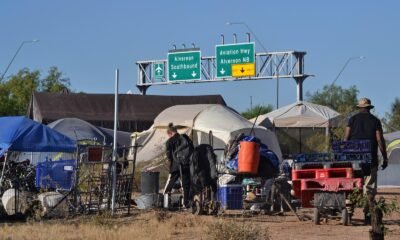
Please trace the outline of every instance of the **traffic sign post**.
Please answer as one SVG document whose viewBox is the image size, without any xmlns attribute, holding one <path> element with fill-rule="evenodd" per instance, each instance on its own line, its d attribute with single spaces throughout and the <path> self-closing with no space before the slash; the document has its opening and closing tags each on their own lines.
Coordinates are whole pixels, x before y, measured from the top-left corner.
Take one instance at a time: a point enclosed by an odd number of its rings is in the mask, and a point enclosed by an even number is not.
<svg viewBox="0 0 400 240">
<path fill-rule="evenodd" d="M 254 42 L 251 43 L 230 44 L 222 45 L 216 45 L 216 78 L 240 77 L 243 76 L 255 76 L 255 47 Z M 237 64 L 252 64 L 254 70 L 252 75 L 248 75 L 249 71 L 245 71 L 245 75 L 233 75 L 233 65 Z"/>
<path fill-rule="evenodd" d="M 201 80 L 201 51 L 183 51 L 181 52 L 172 52 L 168 53 L 168 80 L 171 81 L 196 80 Z"/>
<path fill-rule="evenodd" d="M 158 80 L 164 78 L 164 69 L 165 71 L 164 63 L 160 62 L 159 63 L 155 63 L 153 66 L 154 70 L 153 68 L 154 74 L 154 78 Z"/>
</svg>

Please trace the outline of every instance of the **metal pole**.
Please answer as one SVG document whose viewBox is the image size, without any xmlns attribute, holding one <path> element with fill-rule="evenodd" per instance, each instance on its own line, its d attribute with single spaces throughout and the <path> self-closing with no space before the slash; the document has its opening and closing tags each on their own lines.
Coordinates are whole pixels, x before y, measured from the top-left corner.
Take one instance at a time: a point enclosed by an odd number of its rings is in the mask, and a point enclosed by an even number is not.
<svg viewBox="0 0 400 240">
<path fill-rule="evenodd" d="M 118 112 L 118 93 L 119 75 L 119 71 L 120 70 L 116 69 L 115 74 L 115 96 L 114 125 L 114 130 L 113 149 L 112 170 L 112 204 L 111 209 L 112 207 L 112 212 L 113 216 L 115 212 L 116 182 L 116 177 L 117 171 L 116 173 L 117 153 L 117 132 Z"/>
<path fill-rule="evenodd" d="M 347 60 L 343 66 L 334 80 L 331 84 L 329 88 L 330 89 L 331 89 L 337 80 L 345 69 L 350 62 L 351 61 L 356 59 L 360 59 L 360 60 L 365 58 L 364 56 L 360 56 L 358 57 L 351 57 L 347 59 Z"/>
<path fill-rule="evenodd" d="M 16 52 L 15 53 L 13 57 L 6 68 L 2 75 L 1 74 L 0 82 L 2 81 L 6 73 L 10 67 L 16 57 L 21 49 L 25 43 L 32 43 L 40 41 L 38 40 L 31 40 L 29 41 L 23 41 L 20 45 Z"/>
<path fill-rule="evenodd" d="M 276 73 L 277 77 L 276 88 L 276 109 L 280 108 L 279 107 L 279 69 L 278 64 L 274 64 L 276 65 Z"/>
<path fill-rule="evenodd" d="M 252 30 L 246 23 L 247 22 L 228 22 L 225 24 L 230 25 L 244 25 L 251 34 L 253 35 L 255 39 L 258 43 L 263 49 L 265 52 L 266 54 L 267 52 L 267 50 L 260 40 L 259 40 L 257 36 Z M 277 77 L 277 78 L 276 99 L 277 97 L 276 104 L 277 105 L 276 107 L 278 110 L 278 106 L 279 90 L 279 74 Z M 276 68 L 277 68 L 276 64 L 277 63 L 273 62 L 274 63 Z M 250 36 L 248 35 L 249 40 L 250 40 Z M 235 42 L 236 44 L 236 41 Z"/>
</svg>

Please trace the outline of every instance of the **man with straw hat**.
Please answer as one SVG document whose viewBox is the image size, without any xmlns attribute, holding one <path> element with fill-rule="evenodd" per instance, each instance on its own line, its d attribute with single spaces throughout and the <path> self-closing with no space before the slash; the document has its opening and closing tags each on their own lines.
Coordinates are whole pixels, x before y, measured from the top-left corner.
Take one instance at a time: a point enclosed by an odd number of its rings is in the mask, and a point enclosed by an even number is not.
<svg viewBox="0 0 400 240">
<path fill-rule="evenodd" d="M 375 107 L 371 104 L 371 100 L 367 98 L 361 98 L 356 106 L 360 111 L 349 119 L 345 132 L 345 140 L 369 140 L 371 147 L 371 157 L 370 172 L 364 174 L 364 193 L 368 199 L 368 204 L 364 210 L 365 218 L 365 224 L 370 224 L 369 208 L 374 200 L 377 192 L 377 173 L 379 165 L 378 156 L 378 147 L 382 154 L 383 160 L 381 167 L 382 170 L 386 168 L 388 164 L 388 160 L 387 155 L 385 142 L 383 137 L 382 122 L 369 111 Z"/>
</svg>

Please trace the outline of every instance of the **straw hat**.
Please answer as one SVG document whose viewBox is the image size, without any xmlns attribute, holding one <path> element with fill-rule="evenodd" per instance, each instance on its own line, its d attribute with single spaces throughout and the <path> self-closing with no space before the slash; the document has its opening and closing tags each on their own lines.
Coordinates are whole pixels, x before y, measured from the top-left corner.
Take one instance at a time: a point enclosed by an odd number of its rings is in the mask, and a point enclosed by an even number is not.
<svg viewBox="0 0 400 240">
<path fill-rule="evenodd" d="M 356 106 L 359 108 L 367 108 L 371 109 L 375 107 L 371 104 L 371 100 L 367 98 L 361 98 L 360 100 L 359 98 L 358 104 Z"/>
</svg>

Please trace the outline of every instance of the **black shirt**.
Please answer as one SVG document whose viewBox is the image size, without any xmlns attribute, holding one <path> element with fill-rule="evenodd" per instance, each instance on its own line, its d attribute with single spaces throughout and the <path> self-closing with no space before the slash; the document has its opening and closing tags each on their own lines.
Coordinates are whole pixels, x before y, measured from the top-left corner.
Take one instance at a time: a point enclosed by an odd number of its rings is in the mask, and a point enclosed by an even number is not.
<svg viewBox="0 0 400 240">
<path fill-rule="evenodd" d="M 382 131 L 382 126 L 380 120 L 369 112 L 360 112 L 350 118 L 347 125 L 350 129 L 349 140 L 370 140 L 371 146 L 371 153 L 372 157 L 371 166 L 378 166 L 378 158 L 377 154 L 378 148 L 378 143 L 376 137 L 376 131 Z"/>
<path fill-rule="evenodd" d="M 179 140 L 180 138 L 180 134 L 177 133 L 175 134 L 167 140 L 166 145 L 166 153 L 169 161 L 171 161 L 170 173 L 176 172 L 179 171 L 179 165 L 176 161 L 174 155 L 176 150 L 179 146 L 180 142 Z"/>
</svg>

